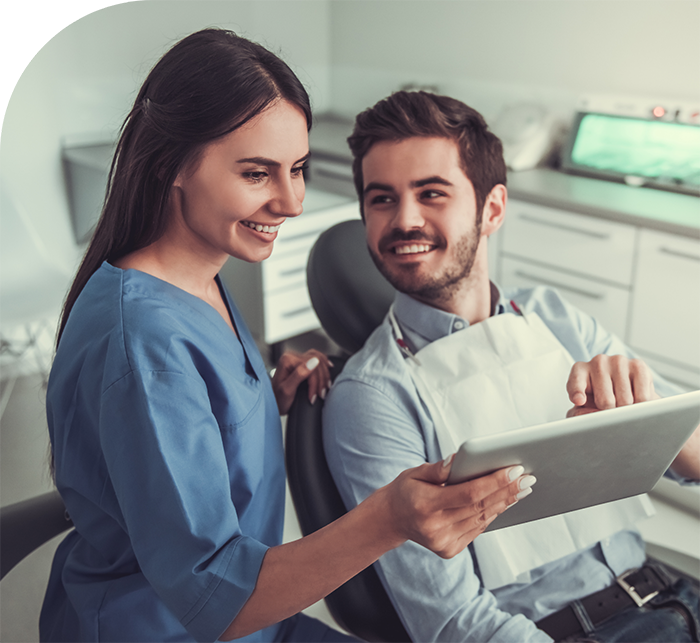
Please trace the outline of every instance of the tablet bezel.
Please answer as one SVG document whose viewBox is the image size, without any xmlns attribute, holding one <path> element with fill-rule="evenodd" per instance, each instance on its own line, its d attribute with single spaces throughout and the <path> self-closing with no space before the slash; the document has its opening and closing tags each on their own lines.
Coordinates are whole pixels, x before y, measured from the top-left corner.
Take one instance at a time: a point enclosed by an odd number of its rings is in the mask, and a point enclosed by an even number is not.
<svg viewBox="0 0 700 643">
<path fill-rule="evenodd" d="M 657 483 L 700 422 L 700 390 L 666 398 L 588 414 L 506 432 L 472 438 L 464 442 L 455 455 L 448 482 L 452 484 L 482 476 L 501 468 L 520 464 L 538 479 L 532 493 L 502 514 L 488 527 L 489 531 L 648 492 Z"/>
</svg>

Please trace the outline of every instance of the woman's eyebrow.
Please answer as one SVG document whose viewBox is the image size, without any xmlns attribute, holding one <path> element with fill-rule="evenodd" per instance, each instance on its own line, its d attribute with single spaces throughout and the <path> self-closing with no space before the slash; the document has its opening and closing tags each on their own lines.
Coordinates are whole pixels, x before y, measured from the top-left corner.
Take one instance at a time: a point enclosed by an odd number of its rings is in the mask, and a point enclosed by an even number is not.
<svg viewBox="0 0 700 643">
<path fill-rule="evenodd" d="M 237 160 L 237 163 L 249 163 L 270 166 L 277 167 L 281 166 L 281 162 L 265 157 L 248 157 L 241 159 Z M 308 153 L 293 163 L 296 165 L 309 159 L 311 155 L 311 152 Z"/>
</svg>

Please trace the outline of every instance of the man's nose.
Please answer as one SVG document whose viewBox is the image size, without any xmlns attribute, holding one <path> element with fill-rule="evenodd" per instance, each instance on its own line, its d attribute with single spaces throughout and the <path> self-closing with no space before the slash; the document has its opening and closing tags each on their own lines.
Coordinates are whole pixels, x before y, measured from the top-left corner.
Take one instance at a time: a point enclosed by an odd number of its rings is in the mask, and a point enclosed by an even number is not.
<svg viewBox="0 0 700 643">
<path fill-rule="evenodd" d="M 400 200 L 396 208 L 393 222 L 395 227 L 402 229 L 422 228 L 425 222 L 420 205 L 414 199 L 406 198 Z"/>
</svg>

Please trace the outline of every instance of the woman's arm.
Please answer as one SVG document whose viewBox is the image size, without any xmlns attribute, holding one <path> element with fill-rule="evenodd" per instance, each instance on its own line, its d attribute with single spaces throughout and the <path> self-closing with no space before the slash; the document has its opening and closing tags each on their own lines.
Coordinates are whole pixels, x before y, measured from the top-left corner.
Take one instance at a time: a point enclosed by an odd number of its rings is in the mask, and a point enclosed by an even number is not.
<svg viewBox="0 0 700 643">
<path fill-rule="evenodd" d="M 338 520 L 310 535 L 293 542 L 269 549 L 265 556 L 254 591 L 245 605 L 221 637 L 223 641 L 241 637 L 280 621 L 315 603 L 374 562 L 383 554 L 411 539 L 447 559 L 455 556 L 483 532 L 493 519 L 516 501 L 520 492 L 521 468 L 504 469 L 479 479 L 453 486 L 444 486 L 450 467 L 449 458 L 445 463 L 426 464 L 406 471 Z"/>
</svg>

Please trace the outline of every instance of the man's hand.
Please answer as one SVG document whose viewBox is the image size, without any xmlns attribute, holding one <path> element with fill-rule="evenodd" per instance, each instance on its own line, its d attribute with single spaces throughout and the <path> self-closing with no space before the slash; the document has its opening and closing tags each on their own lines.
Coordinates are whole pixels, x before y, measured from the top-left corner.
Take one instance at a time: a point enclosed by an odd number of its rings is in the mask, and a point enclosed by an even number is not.
<svg viewBox="0 0 700 643">
<path fill-rule="evenodd" d="M 620 355 L 610 356 L 600 354 L 588 362 L 576 362 L 572 368 L 567 384 L 567 392 L 574 407 L 567 412 L 567 418 L 601 410 L 623 406 L 660 398 L 654 389 L 653 380 L 649 367 L 640 359 L 630 359 Z"/>
</svg>

